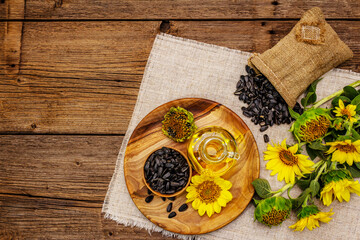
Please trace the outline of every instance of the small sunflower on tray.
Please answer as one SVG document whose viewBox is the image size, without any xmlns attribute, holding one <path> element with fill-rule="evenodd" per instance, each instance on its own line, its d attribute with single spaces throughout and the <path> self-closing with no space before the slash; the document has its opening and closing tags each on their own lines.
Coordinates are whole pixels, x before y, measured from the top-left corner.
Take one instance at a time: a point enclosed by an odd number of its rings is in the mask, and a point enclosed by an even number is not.
<svg viewBox="0 0 360 240">
<path fill-rule="evenodd" d="M 191 185 L 185 190 L 189 193 L 186 196 L 188 202 L 192 202 L 192 207 L 197 210 L 199 215 L 203 216 L 206 212 L 209 218 L 215 213 L 221 213 L 221 208 L 226 206 L 228 202 L 232 200 L 233 197 L 229 190 L 232 186 L 231 182 L 220 177 L 213 177 L 205 172 L 200 175 L 196 175 L 191 178 Z"/>
<path fill-rule="evenodd" d="M 281 204 L 275 208 L 274 199 L 281 197 L 284 192 L 288 190 L 288 200 L 283 202 L 290 204 L 290 209 L 298 211 L 298 221 L 289 227 L 295 231 L 302 231 L 307 227 L 310 231 L 320 226 L 320 222 L 329 223 L 334 211 L 323 212 L 315 205 L 314 198 L 319 198 L 325 206 L 329 206 L 335 200 L 349 202 L 352 192 L 360 196 L 360 183 L 353 179 L 360 177 L 360 125 L 359 121 L 360 107 L 360 92 L 353 87 L 360 86 L 360 81 L 355 82 L 335 93 L 317 102 L 315 93 L 318 80 L 311 84 L 306 95 L 300 102 L 306 110 L 300 115 L 289 108 L 290 114 L 295 120 L 290 129 L 298 143 L 291 146 L 287 145 L 285 140 L 280 144 L 267 145 L 267 149 L 264 153 L 264 160 L 268 162 L 265 169 L 272 170 L 271 175 L 277 174 L 277 178 L 280 182 L 284 180 L 287 184 L 277 191 L 272 191 L 269 182 L 264 179 L 257 179 L 252 182 L 257 194 L 262 200 L 254 199 L 255 205 L 255 218 L 260 222 L 270 226 L 278 225 L 287 218 L 282 215 L 271 214 L 276 217 L 270 221 L 267 215 L 271 209 L 276 209 L 287 204 Z M 303 192 L 296 198 L 291 198 L 289 193 L 296 184 Z M 323 103 L 333 99 L 329 109 L 319 108 Z M 302 154 L 302 149 L 306 149 L 307 156 Z M 267 212 L 261 210 L 267 208 Z"/>
</svg>

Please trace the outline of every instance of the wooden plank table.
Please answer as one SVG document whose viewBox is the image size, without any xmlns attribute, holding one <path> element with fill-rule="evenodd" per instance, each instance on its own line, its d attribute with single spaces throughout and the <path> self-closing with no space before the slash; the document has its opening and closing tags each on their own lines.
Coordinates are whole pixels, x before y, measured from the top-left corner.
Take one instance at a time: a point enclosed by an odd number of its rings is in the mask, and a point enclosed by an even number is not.
<svg viewBox="0 0 360 240">
<path fill-rule="evenodd" d="M 341 68 L 360 72 L 360 4 L 358 0 L 341 1 L 323 0 L 296 1 L 274 0 L 243 1 L 239 0 L 202 0 L 196 1 L 180 0 L 176 1 L 154 0 L 133 1 L 129 0 L 78 1 L 62 0 L 0 0 L 0 225 L 0 239 L 30 239 L 164 239 L 158 232 L 150 236 L 147 231 L 123 226 L 104 219 L 101 210 L 103 200 L 114 169 L 117 155 L 135 104 L 144 68 L 156 34 L 162 32 L 250 52 L 262 52 L 270 48 L 289 32 L 305 10 L 315 6 L 321 7 L 329 23 L 354 52 L 354 58 L 342 64 Z"/>
</svg>

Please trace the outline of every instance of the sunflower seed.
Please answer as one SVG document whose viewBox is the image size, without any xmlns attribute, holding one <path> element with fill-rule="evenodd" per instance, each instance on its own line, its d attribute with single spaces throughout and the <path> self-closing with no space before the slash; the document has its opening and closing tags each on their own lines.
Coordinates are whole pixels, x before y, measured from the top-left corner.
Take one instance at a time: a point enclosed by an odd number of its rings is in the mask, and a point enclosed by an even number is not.
<svg viewBox="0 0 360 240">
<path fill-rule="evenodd" d="M 188 205 L 186 203 L 182 205 L 179 207 L 179 212 L 182 212 L 188 209 Z"/>
<path fill-rule="evenodd" d="M 176 216 L 176 213 L 175 212 L 171 212 L 168 216 L 168 218 L 172 218 Z"/>
<path fill-rule="evenodd" d="M 149 203 L 153 200 L 154 196 L 155 195 L 150 195 L 146 197 L 145 202 L 148 203 Z"/>
<path fill-rule="evenodd" d="M 171 212 L 173 204 L 171 201 L 168 205 L 166 210 L 167 212 Z"/>
<path fill-rule="evenodd" d="M 267 130 L 268 128 L 268 126 L 263 126 L 260 128 L 260 132 L 263 132 Z"/>
</svg>

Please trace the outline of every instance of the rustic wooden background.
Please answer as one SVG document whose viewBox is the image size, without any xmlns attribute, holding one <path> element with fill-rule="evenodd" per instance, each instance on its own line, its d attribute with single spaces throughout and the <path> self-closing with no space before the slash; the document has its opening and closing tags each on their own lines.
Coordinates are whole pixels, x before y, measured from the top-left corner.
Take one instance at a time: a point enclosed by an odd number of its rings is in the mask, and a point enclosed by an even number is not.
<svg viewBox="0 0 360 240">
<path fill-rule="evenodd" d="M 354 52 L 354 58 L 342 64 L 341 68 L 360 72 L 360 0 L 288 0 L 199 0 L 195 1 L 181 0 L 174 1 L 156 0 L 105 0 L 101 1 L 75 0 L 0 0 L 0 224 L 0 239 L 161 239 L 161 234 L 155 233 L 150 236 L 147 231 L 121 226 L 110 220 L 104 220 L 101 211 L 102 203 L 113 172 L 117 155 L 135 104 L 144 69 L 155 35 L 162 32 L 241 50 L 260 53 L 270 48 L 289 32 L 305 10 L 315 6 L 321 7 L 329 23 Z"/>
</svg>

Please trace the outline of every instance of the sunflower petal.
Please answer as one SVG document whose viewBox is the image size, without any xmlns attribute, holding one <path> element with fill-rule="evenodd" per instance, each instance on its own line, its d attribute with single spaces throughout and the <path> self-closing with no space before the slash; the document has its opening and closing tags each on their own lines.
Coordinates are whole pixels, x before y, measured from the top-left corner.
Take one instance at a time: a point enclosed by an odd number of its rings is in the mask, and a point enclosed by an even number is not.
<svg viewBox="0 0 360 240">
<path fill-rule="evenodd" d="M 213 203 L 210 203 L 206 205 L 206 210 L 208 217 L 211 217 L 214 213 Z"/>
<path fill-rule="evenodd" d="M 213 203 L 214 209 L 214 210 L 216 213 L 220 213 L 221 209 L 221 208 L 220 204 L 216 201 Z"/>
<path fill-rule="evenodd" d="M 205 214 L 206 210 L 206 203 L 204 202 L 202 202 L 199 207 L 198 212 L 200 216 L 203 216 Z"/>
<path fill-rule="evenodd" d="M 192 202 L 192 206 L 194 210 L 198 210 L 200 205 L 201 205 L 201 200 L 198 198 L 197 198 Z"/>
</svg>

